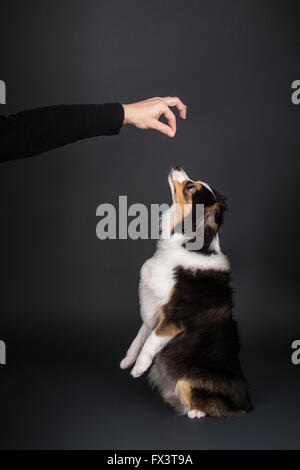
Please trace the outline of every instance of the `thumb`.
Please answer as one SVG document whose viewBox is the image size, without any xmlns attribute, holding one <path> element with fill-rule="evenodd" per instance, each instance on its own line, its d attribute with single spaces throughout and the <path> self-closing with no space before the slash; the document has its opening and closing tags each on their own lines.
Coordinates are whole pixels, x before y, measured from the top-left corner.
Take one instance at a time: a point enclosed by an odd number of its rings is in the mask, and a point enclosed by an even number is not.
<svg viewBox="0 0 300 470">
<path fill-rule="evenodd" d="M 170 137 L 174 137 L 175 134 L 171 127 L 166 124 L 161 122 L 161 121 L 153 119 L 155 120 L 151 121 L 149 128 L 152 129 L 156 130 Z"/>
</svg>

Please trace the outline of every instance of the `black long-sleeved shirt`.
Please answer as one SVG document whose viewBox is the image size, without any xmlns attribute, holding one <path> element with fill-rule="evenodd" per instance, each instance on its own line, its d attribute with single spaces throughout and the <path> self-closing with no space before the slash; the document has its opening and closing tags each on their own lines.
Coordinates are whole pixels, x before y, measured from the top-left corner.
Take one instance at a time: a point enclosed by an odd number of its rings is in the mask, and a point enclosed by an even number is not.
<svg viewBox="0 0 300 470">
<path fill-rule="evenodd" d="M 122 105 L 118 103 L 109 103 L 100 105 L 60 105 L 30 110 L 7 116 L 0 116 L 0 162 L 16 159 L 34 156 L 52 149 L 86 138 L 103 135 L 113 135 L 118 134 L 123 123 L 124 115 L 124 111 Z"/>
</svg>

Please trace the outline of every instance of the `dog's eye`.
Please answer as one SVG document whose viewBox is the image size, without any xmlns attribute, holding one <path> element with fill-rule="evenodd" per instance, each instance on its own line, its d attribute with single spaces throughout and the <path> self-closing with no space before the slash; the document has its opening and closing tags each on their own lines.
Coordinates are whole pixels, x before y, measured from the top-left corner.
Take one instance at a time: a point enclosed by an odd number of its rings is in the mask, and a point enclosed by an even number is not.
<svg viewBox="0 0 300 470">
<path fill-rule="evenodd" d="M 192 191 L 194 189 L 195 185 L 193 183 L 189 183 L 186 185 L 186 189 L 190 191 Z"/>
</svg>

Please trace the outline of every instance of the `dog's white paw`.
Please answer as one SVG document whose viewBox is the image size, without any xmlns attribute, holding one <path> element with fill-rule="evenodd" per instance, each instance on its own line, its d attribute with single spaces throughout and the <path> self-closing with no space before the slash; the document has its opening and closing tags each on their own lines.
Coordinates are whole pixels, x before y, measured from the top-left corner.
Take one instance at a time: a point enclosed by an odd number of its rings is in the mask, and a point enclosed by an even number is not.
<svg viewBox="0 0 300 470">
<path fill-rule="evenodd" d="M 143 368 L 136 366 L 134 367 L 133 368 L 130 373 L 132 377 L 137 378 L 141 376 L 145 372 L 144 368 Z"/>
<path fill-rule="evenodd" d="M 145 373 L 151 365 L 152 361 L 151 357 L 149 356 L 144 355 L 143 357 L 139 357 L 136 362 L 135 365 L 131 371 L 131 373 L 132 377 L 136 378 L 139 377 Z"/>
<path fill-rule="evenodd" d="M 120 363 L 120 368 L 122 369 L 126 369 L 133 365 L 134 363 L 134 359 L 131 358 L 126 356 Z"/>
<path fill-rule="evenodd" d="M 202 418 L 206 416 L 206 413 L 200 410 L 195 409 L 191 409 L 193 410 L 190 410 L 187 414 L 188 417 L 192 419 L 197 418 Z"/>
<path fill-rule="evenodd" d="M 142 361 L 137 361 L 131 372 L 132 377 L 136 378 L 139 377 L 145 373 L 150 366 L 151 364 L 151 360 L 146 360 Z"/>
</svg>

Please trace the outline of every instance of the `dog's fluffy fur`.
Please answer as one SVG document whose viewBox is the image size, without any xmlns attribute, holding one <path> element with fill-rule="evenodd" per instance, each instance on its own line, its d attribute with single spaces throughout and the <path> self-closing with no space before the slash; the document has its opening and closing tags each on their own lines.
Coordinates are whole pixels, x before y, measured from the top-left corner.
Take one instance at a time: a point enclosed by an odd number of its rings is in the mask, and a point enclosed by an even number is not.
<svg viewBox="0 0 300 470">
<path fill-rule="evenodd" d="M 122 369 L 136 363 L 131 373 L 135 377 L 141 376 L 151 365 L 149 378 L 151 382 L 160 392 L 164 400 L 173 406 L 178 412 L 186 414 L 191 418 L 199 418 L 207 415 L 219 417 L 226 416 L 237 416 L 251 410 L 251 405 L 248 390 L 239 359 L 240 346 L 237 325 L 232 316 L 233 302 L 228 258 L 221 252 L 218 236 L 218 232 L 226 207 L 225 198 L 205 183 L 192 181 L 180 167 L 171 171 L 169 178 L 173 199 L 173 204 L 170 210 L 163 214 L 162 226 L 172 220 L 169 238 L 159 241 L 155 255 L 145 263 L 141 271 L 140 294 L 141 313 L 144 323 L 121 364 Z M 196 204 L 204 204 L 204 243 L 201 249 L 191 251 L 186 249 L 186 244 L 189 240 L 182 223 L 187 216 L 186 203 L 193 220 L 194 231 L 198 223 L 195 213 Z"/>
</svg>

